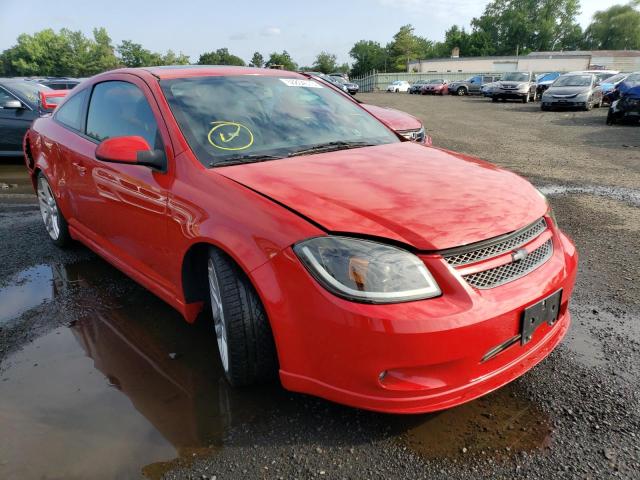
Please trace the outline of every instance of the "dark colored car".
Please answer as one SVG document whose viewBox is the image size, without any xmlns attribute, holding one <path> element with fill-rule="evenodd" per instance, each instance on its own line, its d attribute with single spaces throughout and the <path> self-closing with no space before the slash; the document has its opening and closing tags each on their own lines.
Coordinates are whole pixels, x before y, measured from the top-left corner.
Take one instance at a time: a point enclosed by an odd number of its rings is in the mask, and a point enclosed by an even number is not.
<svg viewBox="0 0 640 480">
<path fill-rule="evenodd" d="M 607 119 L 607 124 L 610 125 L 626 120 L 631 120 L 636 122 L 640 122 L 640 83 L 635 84 L 637 85 L 628 89 L 622 94 L 620 98 L 612 103 L 609 109 Z"/>
<path fill-rule="evenodd" d="M 542 75 L 538 77 L 536 81 L 537 85 L 537 90 L 538 96 L 541 96 L 553 83 L 561 74 L 560 72 L 551 72 Z"/>
<path fill-rule="evenodd" d="M 341 85 L 345 88 L 347 92 L 353 96 L 355 96 L 359 90 L 359 85 L 348 81 L 343 78 L 344 77 L 333 75 L 327 76 L 332 79 L 336 82 Z"/>
<path fill-rule="evenodd" d="M 419 80 L 414 83 L 413 83 L 409 89 L 409 94 L 420 94 L 421 92 L 422 87 L 426 85 L 429 81 L 427 80 Z"/>
<path fill-rule="evenodd" d="M 34 79 L 35 82 L 48 87 L 54 90 L 71 90 L 80 83 L 80 80 L 65 77 L 61 78 L 53 77 L 54 78 L 49 77 L 49 78 Z"/>
<path fill-rule="evenodd" d="M 41 101 L 40 91 L 52 91 L 47 87 L 32 82 L 19 79 L 0 79 L 0 157 L 17 156 L 22 156 L 22 142 L 25 134 L 34 119 L 52 111 L 55 106 L 44 107 Z"/>
</svg>

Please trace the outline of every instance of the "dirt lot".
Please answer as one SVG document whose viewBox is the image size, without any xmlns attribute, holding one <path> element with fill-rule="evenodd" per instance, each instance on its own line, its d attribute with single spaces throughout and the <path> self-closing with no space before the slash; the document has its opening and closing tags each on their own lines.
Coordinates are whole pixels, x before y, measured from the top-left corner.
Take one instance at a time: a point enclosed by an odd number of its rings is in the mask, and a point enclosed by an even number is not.
<svg viewBox="0 0 640 480">
<path fill-rule="evenodd" d="M 282 390 L 278 385 L 234 391 L 223 381 L 210 325 L 187 326 L 172 309 L 80 246 L 61 252 L 50 245 L 18 164 L 0 166 L 0 215 L 0 478 L 213 478 L 432 478 L 437 479 L 640 478 L 640 198 L 640 127 L 605 127 L 605 109 L 588 112 L 540 112 L 538 104 L 494 104 L 481 98 L 427 97 L 398 94 L 363 94 L 362 101 L 406 110 L 423 120 L 436 145 L 476 155 L 519 172 L 548 193 L 561 226 L 575 239 L 581 254 L 580 273 L 572 307 L 573 325 L 564 343 L 538 367 L 510 385 L 480 400 L 435 415 L 391 416 L 359 411 Z"/>
</svg>

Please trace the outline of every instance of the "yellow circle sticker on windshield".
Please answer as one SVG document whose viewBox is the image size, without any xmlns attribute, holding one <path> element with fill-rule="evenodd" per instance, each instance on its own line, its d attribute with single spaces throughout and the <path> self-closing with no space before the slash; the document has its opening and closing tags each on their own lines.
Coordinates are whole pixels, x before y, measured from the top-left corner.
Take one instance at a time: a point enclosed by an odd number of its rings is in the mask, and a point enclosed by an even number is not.
<svg viewBox="0 0 640 480">
<path fill-rule="evenodd" d="M 234 151 L 244 150 L 250 147 L 254 141 L 254 137 L 249 128 L 239 122 L 221 121 L 211 122 L 213 126 L 208 134 L 208 140 L 211 145 L 221 150 Z"/>
</svg>

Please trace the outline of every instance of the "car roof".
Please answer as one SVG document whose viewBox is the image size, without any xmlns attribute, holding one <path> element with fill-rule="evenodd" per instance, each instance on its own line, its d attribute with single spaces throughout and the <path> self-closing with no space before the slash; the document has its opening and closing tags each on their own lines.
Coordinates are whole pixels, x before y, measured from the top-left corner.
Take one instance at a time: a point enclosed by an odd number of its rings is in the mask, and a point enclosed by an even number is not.
<svg viewBox="0 0 640 480">
<path fill-rule="evenodd" d="M 130 69 L 121 69 L 125 73 L 133 73 L 137 71 L 143 70 L 148 72 L 160 79 L 167 79 L 184 78 L 204 76 L 226 76 L 249 75 L 255 75 L 279 77 L 294 78 L 308 78 L 307 76 L 299 73 L 286 70 L 233 66 L 197 65 L 179 65 L 177 66 L 168 66 L 146 67 Z"/>
</svg>

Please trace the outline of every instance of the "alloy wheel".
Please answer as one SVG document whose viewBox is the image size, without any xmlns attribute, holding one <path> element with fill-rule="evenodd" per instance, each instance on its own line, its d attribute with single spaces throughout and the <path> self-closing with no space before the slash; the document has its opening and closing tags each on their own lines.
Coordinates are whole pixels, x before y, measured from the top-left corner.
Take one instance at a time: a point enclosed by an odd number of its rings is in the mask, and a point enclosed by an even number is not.
<svg viewBox="0 0 640 480">
<path fill-rule="evenodd" d="M 208 277 L 212 314 L 218 347 L 223 368 L 226 374 L 229 372 L 229 353 L 228 351 L 227 332 L 224 315 L 221 292 L 212 258 L 208 260 Z"/>
<path fill-rule="evenodd" d="M 47 231 L 52 240 L 58 240 L 60 236 L 59 216 L 59 212 L 55 198 L 48 182 L 44 176 L 40 176 L 38 180 L 37 192 L 41 214 Z"/>
</svg>

